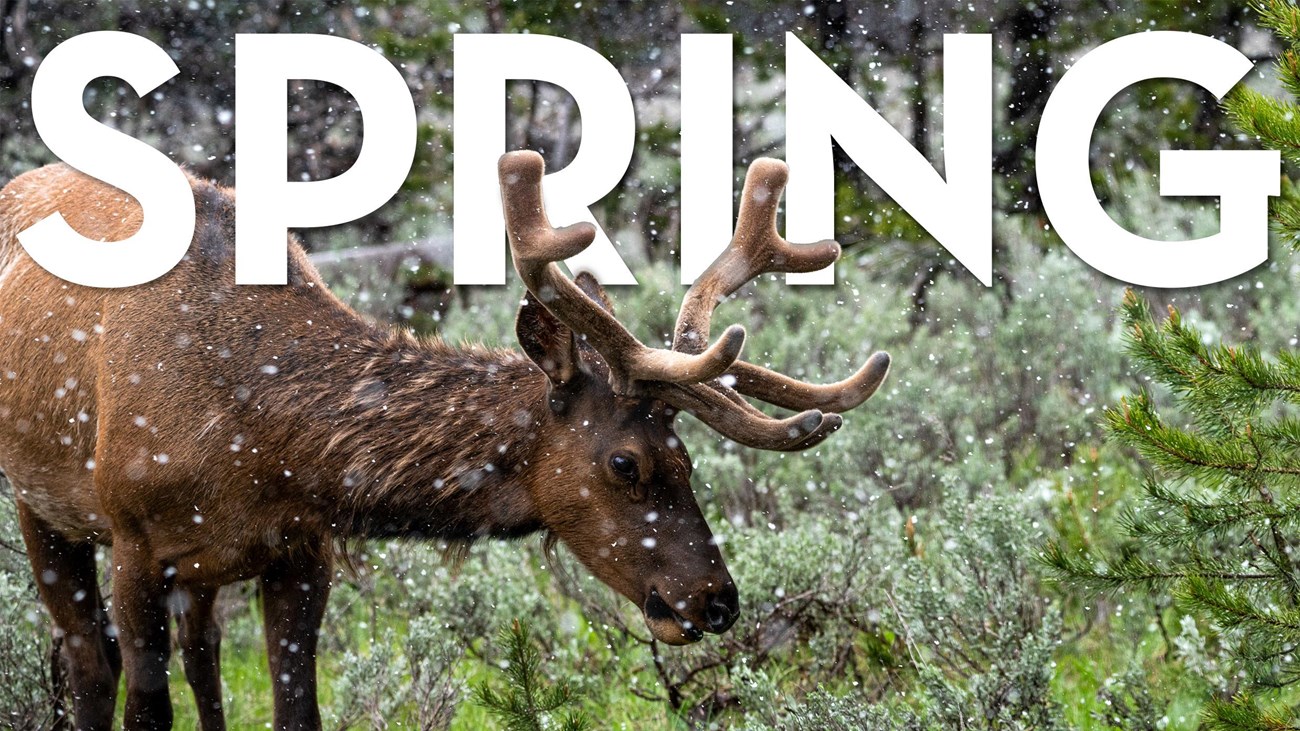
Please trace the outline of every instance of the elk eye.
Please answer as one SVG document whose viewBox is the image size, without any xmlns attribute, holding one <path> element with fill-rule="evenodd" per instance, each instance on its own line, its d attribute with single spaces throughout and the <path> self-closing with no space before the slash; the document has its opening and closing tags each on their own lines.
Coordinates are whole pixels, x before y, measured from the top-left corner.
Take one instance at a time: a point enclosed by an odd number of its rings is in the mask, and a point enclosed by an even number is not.
<svg viewBox="0 0 1300 731">
<path fill-rule="evenodd" d="M 610 459 L 610 465 L 613 471 L 620 477 L 633 482 L 638 481 L 639 477 L 636 461 L 632 457 L 622 454 L 615 454 Z"/>
</svg>

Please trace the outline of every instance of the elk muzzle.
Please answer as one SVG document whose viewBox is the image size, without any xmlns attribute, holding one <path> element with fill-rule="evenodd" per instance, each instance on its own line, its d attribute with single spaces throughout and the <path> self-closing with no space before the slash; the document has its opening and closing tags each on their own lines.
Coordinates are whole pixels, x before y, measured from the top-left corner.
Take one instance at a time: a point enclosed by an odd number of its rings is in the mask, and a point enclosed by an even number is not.
<svg viewBox="0 0 1300 731">
<path fill-rule="evenodd" d="M 651 588 L 641 607 L 647 626 L 658 641 L 671 645 L 682 645 L 699 641 L 705 633 L 720 634 L 728 630 L 735 622 L 739 615 L 739 600 L 737 588 L 728 575 L 723 582 L 708 582 L 698 590 L 689 593 L 666 591 L 662 593 L 658 588 Z"/>
</svg>

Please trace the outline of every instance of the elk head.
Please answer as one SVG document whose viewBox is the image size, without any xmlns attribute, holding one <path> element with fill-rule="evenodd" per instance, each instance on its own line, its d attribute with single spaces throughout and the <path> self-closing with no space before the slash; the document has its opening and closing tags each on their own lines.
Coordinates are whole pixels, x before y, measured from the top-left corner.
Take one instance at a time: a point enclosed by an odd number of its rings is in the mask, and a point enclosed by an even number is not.
<svg viewBox="0 0 1300 731">
<path fill-rule="evenodd" d="M 596 577 L 637 604 L 655 638 L 668 644 L 684 644 L 729 629 L 739 614 L 737 591 L 691 489 L 691 459 L 672 427 L 675 414 L 684 410 L 736 443 L 761 449 L 795 451 L 813 447 L 842 425 L 838 412 L 856 407 L 872 395 L 888 373 L 889 356 L 876 352 L 854 376 L 833 385 L 808 384 L 739 360 L 746 332 L 738 325 L 730 326 L 709 346 L 712 309 L 751 279 L 768 272 L 808 272 L 836 261 L 841 251 L 834 241 L 794 247 L 776 233 L 777 205 L 787 177 L 786 164 L 766 158 L 754 162 L 747 173 L 736 233 L 729 247 L 690 288 L 681 307 L 671 350 L 646 347 L 616 319 L 607 295 L 589 274 L 568 279 L 555 263 L 578 254 L 594 240 L 595 228 L 585 222 L 555 230 L 547 220 L 541 199 L 542 157 L 522 150 L 503 155 L 498 168 L 514 266 L 529 290 L 517 319 L 517 334 L 524 351 L 548 377 L 547 433 L 556 436 L 539 450 L 532 496 L 544 522 Z M 745 395 L 800 413 L 774 419 L 749 403 Z"/>
</svg>

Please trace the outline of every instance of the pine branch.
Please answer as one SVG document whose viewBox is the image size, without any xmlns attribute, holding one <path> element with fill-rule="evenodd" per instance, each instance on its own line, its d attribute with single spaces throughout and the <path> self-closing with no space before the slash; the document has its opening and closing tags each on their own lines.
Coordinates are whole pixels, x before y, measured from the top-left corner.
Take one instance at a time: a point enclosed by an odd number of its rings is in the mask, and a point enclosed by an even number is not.
<svg viewBox="0 0 1300 731">
<path fill-rule="evenodd" d="M 474 692 L 477 703 L 503 720 L 508 731 L 542 731 L 555 721 L 553 714 L 576 701 L 576 694 L 567 682 L 558 682 L 547 688 L 541 676 L 541 656 L 525 623 L 515 620 L 510 627 L 502 630 L 499 642 L 507 647 L 507 659 L 503 671 L 508 682 L 504 692 L 497 692 L 486 682 L 476 686 Z M 562 729 L 580 731 L 590 727 L 588 719 L 580 712 L 569 712 L 559 723 Z"/>
<path fill-rule="evenodd" d="M 1121 311 L 1128 331 L 1128 351 L 1153 378 L 1184 399 L 1198 417 L 1219 417 L 1226 408 L 1237 414 L 1253 414 L 1277 400 L 1300 404 L 1300 359 L 1294 353 L 1286 352 L 1279 355 L 1276 362 L 1269 362 L 1255 349 L 1249 346 L 1226 346 L 1206 347 L 1200 332 L 1184 323 L 1179 312 L 1171 308 L 1167 318 L 1157 326 L 1147 303 L 1130 290 L 1125 296 Z"/>
<path fill-rule="evenodd" d="M 1292 48 L 1300 47 L 1300 10 L 1293 4 L 1284 0 L 1248 0 L 1249 5 L 1259 17 L 1259 23 L 1273 31 L 1284 43 Z"/>
<path fill-rule="evenodd" d="M 1247 485 L 1230 491 L 1228 495 L 1217 494 L 1204 496 L 1193 494 L 1189 485 L 1178 491 L 1169 483 L 1156 480 L 1152 476 L 1143 484 L 1149 506 L 1128 511 L 1120 516 L 1121 524 L 1127 534 L 1142 539 L 1148 538 L 1166 546 L 1179 546 L 1208 539 L 1222 538 L 1234 531 L 1241 531 L 1254 526 L 1275 525 L 1282 529 L 1300 527 L 1300 504 L 1285 502 L 1268 503 L 1257 500 L 1241 500 L 1241 494 L 1252 491 Z"/>
<path fill-rule="evenodd" d="M 1039 558 L 1058 579 L 1083 587 L 1105 593 L 1114 593 L 1127 588 L 1139 588 L 1149 591 L 1164 591 L 1185 580 L 1196 578 L 1238 582 L 1263 581 L 1277 578 L 1273 573 L 1236 571 L 1220 565 L 1191 566 L 1184 568 L 1166 568 L 1148 561 L 1133 553 L 1114 559 L 1094 561 L 1081 554 L 1069 555 L 1059 543 L 1053 542 L 1048 544 Z"/>
<path fill-rule="evenodd" d="M 1300 162 L 1300 125 L 1296 121 L 1300 108 L 1295 103 L 1266 96 L 1243 86 L 1235 89 L 1223 100 L 1223 106 L 1234 122 L 1243 132 L 1254 137 L 1266 148 L 1279 151 L 1292 165 Z M 1284 58 L 1287 63 L 1294 63 L 1294 54 L 1288 53 Z"/>
<path fill-rule="evenodd" d="M 1227 483 L 1228 478 L 1254 474 L 1262 474 L 1300 480 L 1300 461 L 1282 458 L 1274 453 L 1263 455 L 1256 452 L 1248 439 L 1207 438 L 1195 433 L 1167 426 L 1156 414 L 1148 394 L 1140 393 L 1132 400 L 1123 400 L 1119 409 L 1108 409 L 1105 413 L 1106 423 L 1111 434 L 1122 442 L 1137 449 L 1144 457 L 1164 470 L 1191 477 L 1215 485 Z"/>
<path fill-rule="evenodd" d="M 1300 192 L 1292 181 L 1284 178 L 1280 196 L 1272 199 L 1270 210 L 1273 229 L 1295 250 L 1300 249 Z"/>
<path fill-rule="evenodd" d="M 1203 610 L 1208 614 L 1224 629 L 1239 629 L 1266 635 L 1270 643 L 1300 643 L 1300 610 L 1268 610 L 1256 605 L 1256 601 L 1243 592 L 1231 590 L 1223 585 L 1208 581 L 1201 577 L 1190 577 L 1179 585 L 1176 595 L 1192 607 Z"/>
<path fill-rule="evenodd" d="M 1210 731 L 1294 731 L 1300 728 L 1272 713 L 1259 708 L 1248 694 L 1235 696 L 1230 702 L 1212 697 L 1203 713 L 1205 724 L 1204 728 Z"/>
</svg>

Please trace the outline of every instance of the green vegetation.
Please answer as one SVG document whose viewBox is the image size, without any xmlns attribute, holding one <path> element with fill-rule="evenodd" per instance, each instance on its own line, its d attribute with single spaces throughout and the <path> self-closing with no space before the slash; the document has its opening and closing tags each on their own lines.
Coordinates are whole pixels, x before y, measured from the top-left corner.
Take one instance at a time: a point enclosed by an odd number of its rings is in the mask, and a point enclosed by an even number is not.
<svg viewBox="0 0 1300 731">
<path fill-rule="evenodd" d="M 507 731 L 541 731 L 548 728 L 558 727 L 564 731 L 582 731 L 591 725 L 581 712 L 560 715 L 559 711 L 574 704 L 578 697 L 569 682 L 561 681 L 548 687 L 540 675 L 541 656 L 526 626 L 516 619 L 508 629 L 501 631 L 500 643 L 508 648 L 503 673 L 506 677 L 505 689 L 500 691 L 487 681 L 474 688 L 475 701 L 503 723 Z"/>
<path fill-rule="evenodd" d="M 1300 568 L 1295 561 L 1300 434 L 1295 408 L 1300 390 L 1300 351 L 1283 348 L 1270 358 L 1249 342 L 1218 344 L 1187 322 L 1172 304 L 1163 323 L 1156 325 L 1148 301 L 1129 291 L 1122 304 L 1128 354 L 1177 406 L 1186 423 L 1161 416 L 1154 394 L 1145 389 L 1106 411 L 1107 428 L 1117 441 L 1137 451 L 1150 469 L 1140 501 L 1126 512 L 1122 526 L 1125 543 L 1098 556 L 1054 542 L 1044 558 L 1059 576 L 1078 585 L 1112 593 L 1126 588 L 1153 597 L 1170 597 L 1180 612 L 1183 637 L 1197 644 L 1187 648 L 1203 665 L 1211 694 L 1202 711 L 1205 728 L 1220 730 L 1295 728 L 1300 721 L 1295 686 L 1300 680 L 1300 664 L 1294 654 L 1300 642 Z M 1294 100 L 1278 100 L 1244 87 L 1231 96 L 1226 106 L 1238 125 L 1294 165 L 1300 137 Z M 1300 9 L 1285 0 L 1257 0 L 1251 6 L 1286 45 L 1276 66 L 1280 83 L 1293 98 L 1300 94 Z M 1274 207 L 1277 228 L 1288 241 L 1296 242 L 1296 192 L 1289 185 Z M 1200 641 L 1202 626 L 1216 637 L 1208 653 Z M 1138 706 L 1151 708 L 1150 697 L 1140 696 Z"/>
<path fill-rule="evenodd" d="M 841 264 L 839 288 L 791 290 L 774 280 L 758 283 L 724 306 L 717 318 L 748 325 L 753 356 L 817 381 L 839 377 L 879 347 L 895 353 L 894 373 L 878 395 L 848 418 L 845 428 L 811 453 L 786 455 L 739 449 L 685 417 L 680 430 L 696 462 L 696 489 L 742 592 L 743 617 L 730 632 L 686 649 L 652 643 L 637 610 L 590 577 L 560 550 L 552 557 L 532 542 L 480 544 L 459 566 L 447 565 L 434 544 L 367 544 L 356 576 L 339 574 L 322 636 L 322 702 L 331 727 L 449 728 L 506 728 L 470 691 L 486 685 L 506 694 L 510 646 L 494 638 L 517 622 L 528 628 L 538 654 L 537 687 L 571 687 L 574 706 L 599 728 L 682 729 L 710 723 L 739 728 L 906 728 L 1144 728 L 1195 728 L 1201 708 L 1224 673 L 1219 631 L 1162 598 L 1102 596 L 1042 580 L 1037 557 L 1049 539 L 1106 550 L 1123 545 L 1119 520 L 1138 497 L 1142 466 L 1127 449 L 1106 441 L 1099 424 L 1104 408 L 1140 385 L 1120 350 L 1124 329 L 1111 313 L 1124 292 L 1059 249 L 1031 246 L 1036 230 L 1019 223 L 1000 229 L 1018 255 L 1004 262 L 1012 297 L 957 276 L 934 284 L 923 325 L 912 328 L 910 293 L 876 285 L 853 259 Z M 232 728 L 269 718 L 270 694 L 256 601 L 245 586 L 225 589 L 224 675 Z M 1202 303 L 1240 302 L 1262 347 L 1275 347 L 1296 304 L 1269 310 L 1289 293 L 1290 263 L 1281 253 L 1250 279 L 1201 290 Z M 678 299 L 667 267 L 645 271 L 642 286 L 613 292 L 620 314 L 641 335 L 669 334 Z M 504 343 L 519 295 L 486 289 L 448 313 L 441 331 L 452 340 L 493 334 Z M 1221 332 L 1234 326 L 1207 304 L 1187 310 L 1205 332 Z M 178 661 L 172 687 L 181 724 L 194 722 Z M 18 556 L 11 581 L 31 589 Z M 41 620 L 33 615 L 21 631 L 30 643 Z M 32 665 L 28 678 L 40 681 L 44 662 Z M 1193 209 L 1175 209 L 1170 217 L 1195 218 Z M 30 594 L 20 613 L 39 611 Z"/>
<path fill-rule="evenodd" d="M 1106 412 L 1107 427 L 1118 441 L 1135 449 L 1154 470 L 1143 486 L 1143 499 L 1123 516 L 1123 532 L 1131 541 L 1102 560 L 1051 545 L 1045 560 L 1064 578 L 1104 592 L 1130 587 L 1156 596 L 1171 595 L 1185 614 L 1181 628 L 1195 639 L 1199 634 L 1198 619 L 1217 631 L 1220 655 L 1213 675 L 1215 696 L 1204 710 L 1211 729 L 1286 728 L 1290 710 L 1263 711 L 1251 694 L 1285 689 L 1300 679 L 1292 650 L 1300 633 L 1296 566 L 1291 556 L 1296 517 L 1294 469 L 1297 425 L 1289 407 L 1300 375 L 1294 353 L 1285 350 L 1271 363 L 1250 346 L 1206 346 L 1199 332 L 1185 324 L 1174 308 L 1161 326 L 1155 324 L 1145 301 L 1130 292 L 1123 305 L 1131 355 L 1191 416 L 1190 426 L 1171 425 L 1158 414 L 1151 395 L 1144 391 Z"/>
</svg>

